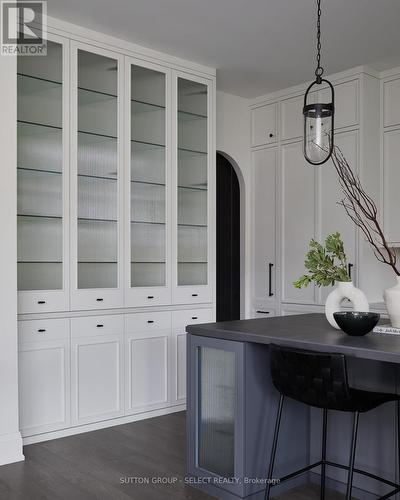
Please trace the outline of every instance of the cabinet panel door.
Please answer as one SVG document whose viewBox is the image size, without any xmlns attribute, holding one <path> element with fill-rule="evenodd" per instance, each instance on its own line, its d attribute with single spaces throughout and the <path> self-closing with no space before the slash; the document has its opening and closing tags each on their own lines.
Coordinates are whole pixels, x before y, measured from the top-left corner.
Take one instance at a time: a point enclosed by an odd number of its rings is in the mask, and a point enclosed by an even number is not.
<svg viewBox="0 0 400 500">
<path fill-rule="evenodd" d="M 135 306 L 169 304 L 171 300 L 171 270 L 170 253 L 171 231 L 170 206 L 170 146 L 170 72 L 162 67 L 127 58 L 126 77 L 126 90 L 127 100 L 126 109 L 130 109 L 126 122 L 126 156 L 129 160 L 128 178 L 125 189 L 125 212 L 129 214 L 127 222 L 126 255 L 125 260 L 128 272 L 125 300 L 126 305 Z"/>
<path fill-rule="evenodd" d="M 344 207 L 338 204 L 343 198 L 342 192 L 339 183 L 339 179 L 335 169 L 331 161 L 329 161 L 325 168 L 319 169 L 320 177 L 320 192 L 321 216 L 320 221 L 321 225 L 320 238 L 322 243 L 329 234 L 338 231 L 341 235 L 343 240 L 348 261 L 351 266 L 351 275 L 353 280 L 357 285 L 356 246 L 356 230 L 355 226 L 346 213 Z M 358 172 L 358 131 L 340 133 L 335 135 L 335 143 L 340 148 L 353 171 Z M 320 289 L 320 300 L 324 304 L 327 296 L 333 287 L 324 287 Z"/>
<path fill-rule="evenodd" d="M 290 302 L 311 303 L 315 301 L 313 284 L 300 290 L 294 288 L 293 283 L 305 272 L 304 261 L 310 239 L 315 237 L 315 183 L 316 169 L 307 163 L 303 155 L 302 142 L 282 146 L 282 268 L 282 300 Z"/>
<path fill-rule="evenodd" d="M 277 142 L 277 103 L 274 103 L 255 108 L 251 112 L 251 121 L 252 147 L 260 146 Z"/>
<path fill-rule="evenodd" d="M 126 339 L 126 413 L 133 413 L 142 411 L 148 409 L 153 409 L 163 407 L 168 403 L 168 373 L 169 369 L 168 350 L 170 331 L 158 330 L 160 331 L 149 333 L 151 332 L 129 334 Z"/>
<path fill-rule="evenodd" d="M 71 255 L 72 259 L 71 280 L 72 289 L 71 298 L 72 309 L 91 309 L 123 306 L 122 268 L 122 229 L 121 224 L 122 202 L 122 150 L 121 145 L 122 115 L 123 57 L 114 53 L 73 42 L 71 46 L 72 101 L 71 164 Z"/>
<path fill-rule="evenodd" d="M 400 242 L 400 231 L 398 215 L 400 212 L 400 200 L 398 190 L 400 183 L 400 172 L 398 167 L 400 155 L 400 130 L 385 132 L 383 141 L 384 165 L 384 221 L 386 238 L 391 242 Z"/>
<path fill-rule="evenodd" d="M 20 313 L 46 312 L 67 310 L 69 305 L 68 226 L 68 204 L 69 188 L 68 155 L 68 133 L 69 119 L 68 96 L 68 43 L 60 37 L 50 35 L 47 44 L 47 55 L 42 57 L 34 64 L 29 56 L 18 56 L 17 61 L 18 80 L 17 93 L 18 104 L 17 143 L 17 168 L 18 190 L 17 218 L 18 236 L 18 303 Z"/>
<path fill-rule="evenodd" d="M 283 100 L 281 103 L 281 136 L 282 140 L 298 138 L 303 137 L 304 120 L 303 115 L 304 95 L 302 95 Z M 308 103 L 312 102 L 311 96 L 309 96 Z"/>
<path fill-rule="evenodd" d="M 276 148 L 260 150 L 252 152 L 253 178 L 254 193 L 253 198 L 254 222 L 254 268 L 253 272 L 254 280 L 254 297 L 258 300 L 272 297 L 275 293 L 276 245 L 276 172 L 278 153 Z"/>
<path fill-rule="evenodd" d="M 335 95 L 335 129 L 357 125 L 359 122 L 359 91 L 358 80 L 354 80 L 352 81 L 346 82 L 334 85 Z M 330 102 L 331 98 L 330 91 L 327 89 L 323 89 L 319 94 L 319 98 L 323 102 Z"/>
<path fill-rule="evenodd" d="M 173 248 L 173 302 L 179 304 L 183 303 L 212 302 L 212 284 L 214 280 L 214 200 L 213 196 L 215 180 L 215 147 L 213 139 L 213 116 L 214 88 L 210 81 L 202 78 L 190 78 L 185 74 L 174 72 L 173 89 L 174 102 L 173 128 L 176 132 L 174 139 L 173 164 L 177 166 L 173 171 L 173 197 L 174 203 L 172 208 L 174 225 Z"/>
<path fill-rule="evenodd" d="M 123 415 L 123 335 L 102 335 L 97 338 L 93 337 L 72 339 L 72 424 L 80 424 L 98 421 Z"/>
<path fill-rule="evenodd" d="M 383 87 L 384 125 L 385 127 L 400 124 L 400 79 L 396 79 L 386 82 L 384 82 Z"/>
<path fill-rule="evenodd" d="M 61 429 L 70 425 L 70 346 L 68 338 L 63 340 L 47 341 L 21 344 L 19 350 L 19 393 L 20 415 L 20 426 L 23 437 Z"/>
</svg>

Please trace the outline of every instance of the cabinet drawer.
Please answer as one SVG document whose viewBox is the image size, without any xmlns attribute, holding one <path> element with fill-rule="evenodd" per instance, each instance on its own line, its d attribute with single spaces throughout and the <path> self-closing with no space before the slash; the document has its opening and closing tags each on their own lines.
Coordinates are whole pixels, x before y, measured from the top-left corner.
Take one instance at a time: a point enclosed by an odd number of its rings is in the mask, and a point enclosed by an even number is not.
<svg viewBox="0 0 400 500">
<path fill-rule="evenodd" d="M 71 318 L 71 334 L 73 338 L 82 337 L 86 337 L 102 335 L 107 335 L 122 334 L 124 330 L 124 320 L 123 315 L 105 315 L 101 316 L 95 316 L 79 318 Z"/>
<path fill-rule="evenodd" d="M 18 321 L 18 338 L 20 343 L 30 342 L 47 341 L 58 339 L 68 339 L 70 335 L 70 326 L 69 319 L 47 319 L 43 320 Z"/>
<path fill-rule="evenodd" d="M 172 329 L 185 329 L 187 325 L 193 324 L 197 324 L 208 323 L 213 321 L 213 313 L 212 309 L 193 309 L 189 310 L 176 311 L 172 312 Z"/>
<path fill-rule="evenodd" d="M 142 313 L 130 314 L 126 315 L 126 330 L 127 334 L 132 333 L 158 330 L 171 329 L 171 313 L 166 311 L 167 312 L 156 312 Z"/>
<path fill-rule="evenodd" d="M 384 127 L 400 124 L 400 79 L 396 79 L 394 80 L 388 81 L 383 84 L 383 91 L 384 123 Z"/>
<path fill-rule="evenodd" d="M 252 110 L 251 115 L 251 121 L 252 147 L 270 144 L 277 142 L 277 103 L 273 103 L 264 106 L 258 107 Z"/>
<path fill-rule="evenodd" d="M 212 294 L 211 287 L 207 286 L 201 287 L 188 287 L 178 286 L 174 291 L 173 300 L 174 304 L 193 304 L 208 303 L 212 301 Z"/>
<path fill-rule="evenodd" d="M 18 314 L 43 313 L 59 311 L 67 311 L 69 308 L 69 303 L 67 293 L 63 291 L 47 291 L 43 293 L 36 291 L 20 291 L 18 294 Z"/>
</svg>

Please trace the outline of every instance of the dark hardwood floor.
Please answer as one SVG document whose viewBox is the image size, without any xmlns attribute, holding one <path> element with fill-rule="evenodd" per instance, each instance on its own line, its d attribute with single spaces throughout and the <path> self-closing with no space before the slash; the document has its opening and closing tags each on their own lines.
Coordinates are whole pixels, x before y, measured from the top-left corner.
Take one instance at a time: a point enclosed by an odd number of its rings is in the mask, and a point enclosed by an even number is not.
<svg viewBox="0 0 400 500">
<path fill-rule="evenodd" d="M 27 446 L 23 449 L 27 461 L 0 467 L 0 500 L 122 500 L 133 499 L 140 500 L 180 499 L 205 500 L 213 498 L 186 485 L 184 481 L 186 468 L 185 449 L 185 412 L 174 414 Z M 319 498 L 318 490 L 311 487 L 282 496 L 286 500 L 308 500 Z M 152 478 L 165 478 L 170 484 L 154 484 Z M 326 500 L 344 498 L 341 496 L 328 496 Z M 148 477 L 150 484 L 139 484 Z"/>
</svg>

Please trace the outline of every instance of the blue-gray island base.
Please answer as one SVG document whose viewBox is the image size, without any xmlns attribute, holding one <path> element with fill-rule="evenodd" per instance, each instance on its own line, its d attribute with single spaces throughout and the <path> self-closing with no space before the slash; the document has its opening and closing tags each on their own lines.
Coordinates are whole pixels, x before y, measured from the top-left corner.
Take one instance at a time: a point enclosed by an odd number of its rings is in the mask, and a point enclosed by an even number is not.
<svg viewBox="0 0 400 500">
<path fill-rule="evenodd" d="M 278 397 L 270 379 L 268 344 L 272 343 L 325 352 L 341 352 L 347 356 L 351 386 L 366 389 L 399 393 L 400 337 L 372 333 L 364 337 L 351 337 L 332 328 L 321 313 L 293 316 L 256 319 L 188 326 L 187 358 L 188 396 L 188 474 L 192 479 L 192 486 L 199 488 L 221 499 L 230 500 L 245 498 L 256 500 L 263 498 Z M 319 459 L 321 447 L 321 412 L 290 400 L 285 405 L 274 475 L 276 479 Z M 361 417 L 357 453 L 358 467 L 398 482 L 397 445 L 394 406 L 389 403 Z M 328 427 L 328 459 L 347 465 L 349 456 L 351 415 L 340 412 L 330 412 Z M 355 476 L 354 498 L 372 499 L 387 492 L 384 486 L 364 477 Z M 327 471 L 327 485 L 339 491 L 345 491 L 346 472 L 332 469 Z M 273 488 L 273 496 L 304 482 L 319 480 L 317 473 L 308 473 L 302 477 Z"/>
</svg>

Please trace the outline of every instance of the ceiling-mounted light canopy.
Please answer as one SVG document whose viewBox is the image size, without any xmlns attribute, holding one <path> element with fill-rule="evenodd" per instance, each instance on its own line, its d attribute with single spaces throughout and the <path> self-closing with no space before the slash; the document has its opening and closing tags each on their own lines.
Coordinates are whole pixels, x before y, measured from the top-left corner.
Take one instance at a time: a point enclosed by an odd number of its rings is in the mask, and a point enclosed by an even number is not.
<svg viewBox="0 0 400 500">
<path fill-rule="evenodd" d="M 321 33 L 320 29 L 321 7 L 321 0 L 317 0 L 318 11 L 317 30 L 317 67 L 315 71 L 315 81 L 308 87 L 304 97 L 304 105 L 303 109 L 304 121 L 304 126 L 303 149 L 305 158 L 311 165 L 320 165 L 326 162 L 332 154 L 334 142 L 334 89 L 331 83 L 327 80 L 322 78 L 324 70 L 321 66 L 320 62 L 321 56 Z M 330 102 L 326 103 L 320 102 L 321 98 L 321 92 L 317 94 L 318 98 L 316 103 L 307 103 L 312 87 L 326 84 L 329 90 L 330 98 Z"/>
</svg>

